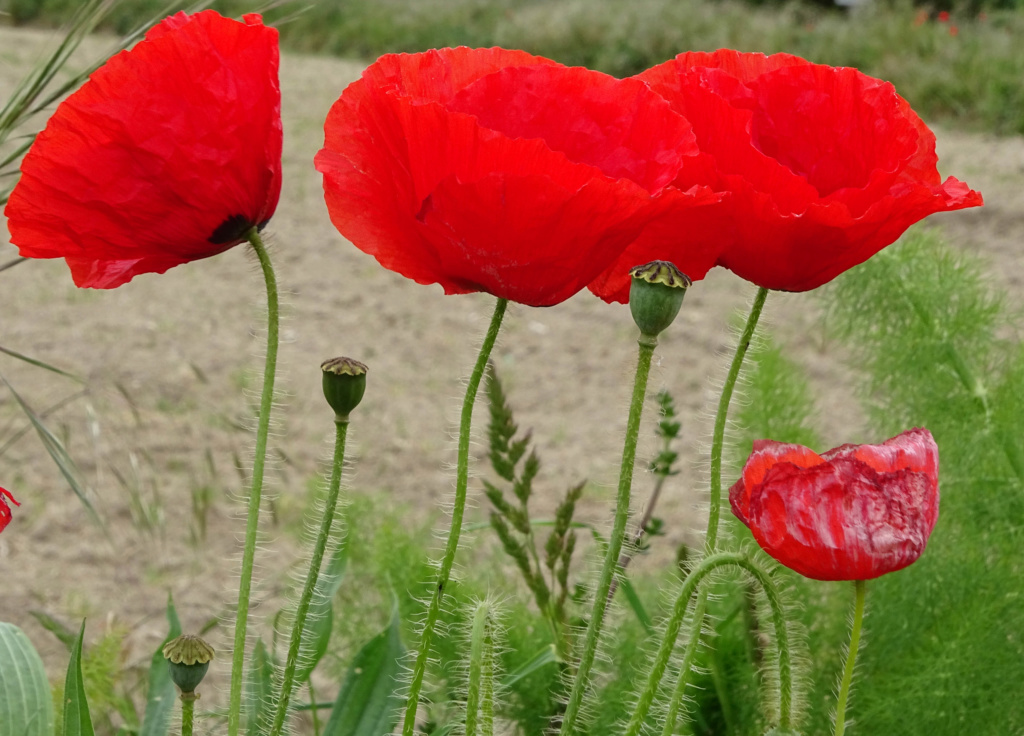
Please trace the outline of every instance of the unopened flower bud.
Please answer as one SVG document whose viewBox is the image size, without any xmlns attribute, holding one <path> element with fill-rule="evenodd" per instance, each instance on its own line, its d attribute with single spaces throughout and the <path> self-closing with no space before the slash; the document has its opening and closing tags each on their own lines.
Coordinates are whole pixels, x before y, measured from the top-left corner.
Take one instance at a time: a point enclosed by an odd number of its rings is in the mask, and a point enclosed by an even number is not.
<svg viewBox="0 0 1024 736">
<path fill-rule="evenodd" d="M 206 675 L 210 662 L 214 657 L 215 652 L 211 646 L 198 636 L 188 634 L 177 637 L 166 644 L 162 651 L 163 655 L 168 661 L 171 677 L 174 682 L 180 689 L 183 697 L 194 694 L 195 690 Z"/>
<path fill-rule="evenodd" d="M 630 291 L 629 306 L 635 322 L 645 336 L 656 337 L 672 323 L 680 310 L 686 290 L 693 282 L 673 264 L 666 261 L 653 261 L 647 264 L 634 267 L 630 272 L 632 278 Z"/>
<path fill-rule="evenodd" d="M 343 422 L 348 421 L 349 414 L 361 401 L 365 392 L 367 365 L 343 356 L 325 361 L 321 366 L 323 373 L 323 390 L 327 401 L 336 414 L 336 421 Z"/>
</svg>

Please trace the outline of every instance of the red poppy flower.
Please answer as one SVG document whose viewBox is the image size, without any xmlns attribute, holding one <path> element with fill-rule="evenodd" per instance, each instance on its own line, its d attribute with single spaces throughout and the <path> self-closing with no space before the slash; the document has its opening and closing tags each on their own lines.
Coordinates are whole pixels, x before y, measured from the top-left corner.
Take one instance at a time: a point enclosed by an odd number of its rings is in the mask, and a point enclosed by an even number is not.
<svg viewBox="0 0 1024 736">
<path fill-rule="evenodd" d="M 749 528 L 762 548 L 782 564 L 810 578 L 821 580 L 866 580 L 906 567 L 921 555 L 938 518 L 938 448 L 927 429 L 912 429 L 879 445 L 842 445 L 820 456 L 804 446 L 763 440 L 757 441 L 737 483 L 730 489 L 730 502 L 735 515 Z"/>
<path fill-rule="evenodd" d="M 386 55 L 369 67 L 332 107 L 325 125 L 325 145 L 316 158 L 331 219 L 342 235 L 388 268 L 422 284 L 439 283 L 448 294 L 482 291 L 528 305 L 545 306 L 563 301 L 593 280 L 669 201 L 658 196 L 698 152 L 689 123 L 638 80 L 621 80 L 582 68 L 568 68 L 518 50 L 456 48 L 411 55 Z M 675 206 L 718 200 L 708 189 L 671 194 Z"/>
<path fill-rule="evenodd" d="M 0 486 L 0 533 L 5 529 L 12 519 L 12 513 L 4 497 L 10 500 L 16 506 L 20 505 L 10 492 Z"/>
<path fill-rule="evenodd" d="M 800 292 L 820 286 L 895 241 L 910 225 L 932 213 L 982 205 L 982 196 L 954 178 L 939 179 L 934 135 L 889 84 L 851 69 L 816 65 L 788 54 L 767 55 L 721 50 L 713 53 L 688 52 L 637 76 L 668 100 L 672 108 L 690 120 L 703 155 L 702 166 L 688 166 L 674 185 L 684 189 L 701 182 L 729 195 L 718 206 L 680 213 L 666 231 L 648 233 L 625 252 L 624 261 L 642 263 L 656 259 L 684 262 L 694 248 L 707 250 L 716 239 L 720 245 L 717 263 L 762 287 Z M 620 301 L 629 279 L 621 268 L 594 290 L 602 299 Z"/>
<path fill-rule="evenodd" d="M 240 243 L 247 229 L 265 224 L 276 208 L 281 184 L 281 131 L 277 31 L 263 26 L 259 15 L 246 15 L 244 24 L 207 11 L 192 15 L 181 12 L 160 22 L 132 49 L 114 56 L 59 107 L 24 159 L 21 178 L 5 209 L 12 241 L 25 257 L 66 259 L 77 286 L 115 288 L 141 273 L 164 271 L 182 263 L 214 255 Z"/>
</svg>

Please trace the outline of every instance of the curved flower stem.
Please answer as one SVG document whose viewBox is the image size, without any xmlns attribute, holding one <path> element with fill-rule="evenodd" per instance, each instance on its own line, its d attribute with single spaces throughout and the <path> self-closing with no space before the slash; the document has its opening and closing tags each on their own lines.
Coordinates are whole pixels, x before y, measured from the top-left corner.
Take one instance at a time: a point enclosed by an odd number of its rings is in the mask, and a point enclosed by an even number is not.
<svg viewBox="0 0 1024 736">
<path fill-rule="evenodd" d="M 722 392 L 717 410 L 711 449 L 710 493 L 708 524 L 706 534 L 706 548 L 713 553 L 717 547 L 721 504 L 722 486 L 721 479 L 725 428 L 730 404 L 740 370 L 751 342 L 769 291 L 761 286 L 756 294 L 746 323 L 736 348 Z M 705 588 L 700 594 L 694 612 L 692 637 L 685 650 L 676 688 L 670 708 L 669 719 L 665 724 L 674 724 L 690 674 L 691 668 L 699 646 L 707 608 L 708 592 Z"/>
<path fill-rule="evenodd" d="M 319 532 L 312 554 L 305 584 L 296 610 L 287 657 L 279 694 L 276 700 L 276 709 L 269 736 L 280 736 L 287 713 L 305 623 L 332 528 L 340 489 L 340 483 L 343 467 L 347 432 L 349 423 L 347 419 L 336 419 L 336 434 L 331 477 Z"/>
<path fill-rule="evenodd" d="M 722 486 L 722 460 L 725 428 L 730 403 L 742 364 L 749 347 L 769 290 L 760 287 L 755 297 L 745 326 L 737 346 L 722 392 L 717 411 L 711 449 L 710 488 L 710 505 L 706 541 L 707 548 L 712 551 L 716 550 L 719 526 Z"/>
<path fill-rule="evenodd" d="M 864 580 L 855 581 L 855 607 L 849 647 L 844 671 L 838 695 L 834 735 L 843 736 L 845 729 L 845 714 L 850 688 L 852 682 L 856 658 L 858 651 L 865 605 L 866 585 Z"/>
<path fill-rule="evenodd" d="M 691 599 L 710 573 L 718 567 L 727 566 L 739 567 L 751 575 L 758 583 L 765 593 L 772 611 L 773 625 L 778 652 L 778 671 L 780 694 L 780 709 L 779 726 L 790 729 L 792 722 L 792 662 L 784 613 L 778 589 L 767 572 L 753 561 L 737 552 L 718 552 L 705 557 L 690 573 L 684 581 L 665 626 L 665 632 L 647 680 L 625 732 L 624 736 L 638 736 L 666 671 Z M 666 733 L 673 733 L 675 723 L 673 714 L 677 714 L 685 686 L 684 669 L 680 675 L 670 708 L 670 720 L 666 722 Z M 684 668 L 693 659 L 691 650 L 695 651 L 699 633 L 696 628 L 702 622 L 695 616 Z"/>
<path fill-rule="evenodd" d="M 608 593 L 617 570 L 629 514 L 631 487 L 640 424 L 652 357 L 657 340 L 653 335 L 641 334 L 639 341 L 638 359 L 620 469 L 615 517 L 597 587 L 594 593 L 594 603 L 587 629 L 582 652 L 560 731 L 563 736 L 569 736 L 573 733 L 587 686 L 608 601 Z"/>
<path fill-rule="evenodd" d="M 461 413 L 457 464 L 456 487 L 450 532 L 422 632 L 419 652 L 414 663 L 402 729 L 403 736 L 413 736 L 420 694 L 433 635 L 440 612 L 440 608 L 445 588 L 448 583 L 459 542 L 467 494 L 470 434 L 473 408 L 481 379 L 497 337 L 508 303 L 507 299 L 499 298 L 496 303 L 490 324 L 468 383 Z"/>
<path fill-rule="evenodd" d="M 239 730 L 245 649 L 253 567 L 263 484 L 270 416 L 272 410 L 279 338 L 279 308 L 276 278 L 267 250 L 256 228 L 252 228 L 246 235 L 259 260 L 266 284 L 268 315 L 267 348 L 250 493 L 248 503 L 246 533 L 243 552 L 232 659 L 232 671 L 228 712 L 228 736 L 237 736 Z"/>
</svg>

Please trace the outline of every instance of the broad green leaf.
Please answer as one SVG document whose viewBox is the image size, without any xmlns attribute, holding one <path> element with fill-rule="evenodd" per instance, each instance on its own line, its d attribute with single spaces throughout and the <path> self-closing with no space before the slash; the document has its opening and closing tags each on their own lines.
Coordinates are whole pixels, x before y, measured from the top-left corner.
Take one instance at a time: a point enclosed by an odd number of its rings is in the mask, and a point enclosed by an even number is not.
<svg viewBox="0 0 1024 736">
<path fill-rule="evenodd" d="M 264 731 L 269 724 L 268 721 L 272 714 L 270 707 L 272 702 L 274 664 L 271 655 L 263 644 L 262 639 L 258 639 L 252 657 L 246 682 L 246 695 L 244 704 L 246 731 L 247 736 L 256 736 Z"/>
<path fill-rule="evenodd" d="M 380 736 L 391 732 L 398 720 L 401 699 L 398 693 L 398 678 L 401 673 L 405 649 L 401 639 L 400 622 L 396 604 L 388 628 L 373 638 L 357 653 L 349 668 L 322 736 Z"/>
<path fill-rule="evenodd" d="M 320 571 L 308 612 L 300 645 L 299 656 L 295 674 L 295 681 L 300 684 L 307 681 L 327 650 L 333 625 L 333 600 L 343 580 L 348 560 L 348 544 L 343 542 L 336 549 L 327 566 Z"/>
<path fill-rule="evenodd" d="M 53 736 L 55 718 L 49 683 L 41 659 L 24 632 L 12 624 L 0 622 L 0 731 L 18 736 Z"/>
<path fill-rule="evenodd" d="M 166 613 L 170 632 L 152 655 L 148 678 L 149 683 L 145 710 L 138 736 L 168 736 L 177 692 L 170 675 L 169 665 L 162 652 L 164 644 L 182 634 L 181 625 L 171 596 L 169 594 Z"/>
<path fill-rule="evenodd" d="M 95 736 L 85 692 L 81 661 L 85 627 L 85 620 L 83 620 L 81 630 L 72 650 L 70 658 L 65 682 L 64 697 L 64 717 L 63 736 Z"/>
</svg>

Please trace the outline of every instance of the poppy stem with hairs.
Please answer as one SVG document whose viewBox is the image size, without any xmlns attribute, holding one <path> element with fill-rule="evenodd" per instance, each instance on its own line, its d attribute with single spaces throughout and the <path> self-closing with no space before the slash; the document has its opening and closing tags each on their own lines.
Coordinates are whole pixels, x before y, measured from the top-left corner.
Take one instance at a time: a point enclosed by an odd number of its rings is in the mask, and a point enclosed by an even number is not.
<svg viewBox="0 0 1024 736">
<path fill-rule="evenodd" d="M 587 629 L 582 652 L 560 731 L 563 736 L 570 736 L 574 731 L 588 683 L 608 602 L 608 594 L 613 579 L 617 571 L 629 513 L 631 488 L 640 424 L 652 358 L 658 340 L 653 335 L 642 333 L 639 339 L 638 359 L 621 463 L 615 516 L 599 580 L 594 595 L 594 603 Z"/>
<path fill-rule="evenodd" d="M 717 549 L 722 489 L 722 461 L 725 429 L 730 403 L 740 371 L 751 342 L 768 294 L 768 289 L 760 287 L 755 297 L 745 326 L 741 335 L 722 390 L 715 421 L 711 451 L 710 492 L 710 504 L 705 546 L 709 554 Z M 691 639 L 686 648 L 676 690 L 684 693 L 703 629 L 703 623 L 707 608 L 708 592 L 706 587 L 699 594 L 694 613 Z"/>
<path fill-rule="evenodd" d="M 239 730 L 248 611 L 264 474 L 270 418 L 273 403 L 279 336 L 279 307 L 276 277 L 265 245 L 255 227 L 246 232 L 246 237 L 258 257 L 266 283 L 268 316 L 267 345 L 263 384 L 257 429 L 255 453 L 248 505 L 246 532 L 243 553 L 232 657 L 232 671 L 228 712 L 228 736 L 237 736 Z"/>
<path fill-rule="evenodd" d="M 194 697 L 182 697 L 182 723 L 181 732 L 182 736 L 192 736 L 193 732 L 194 712 Z"/>
<path fill-rule="evenodd" d="M 845 714 L 858 651 L 865 606 L 866 582 L 858 579 L 855 583 L 855 606 L 849 646 L 843 675 L 840 686 L 837 703 L 834 736 L 843 736 L 845 729 Z"/>
<path fill-rule="evenodd" d="M 664 626 L 664 634 L 650 670 L 645 687 L 637 700 L 637 705 L 624 732 L 625 736 L 636 736 L 640 733 L 668 666 L 690 602 L 699 588 L 707 590 L 707 577 L 718 567 L 738 567 L 753 577 L 765 594 L 772 612 L 773 627 L 778 650 L 778 672 L 780 701 L 779 726 L 789 729 L 792 723 L 792 662 L 782 601 L 777 587 L 767 572 L 754 561 L 737 552 L 717 552 L 707 556 L 687 575 Z M 664 733 L 675 734 L 676 719 L 685 689 L 685 678 L 680 676 L 672 699 Z M 697 637 L 691 634 L 684 667 L 691 661 Z"/>
<path fill-rule="evenodd" d="M 305 583 L 295 614 L 285 668 L 281 683 L 279 697 L 275 698 L 275 712 L 269 736 L 279 736 L 283 728 L 288 709 L 305 623 L 332 528 L 340 490 L 340 481 L 343 467 L 347 432 L 349 420 L 336 420 L 336 434 L 331 476 L 318 536 L 312 553 Z"/>
<path fill-rule="evenodd" d="M 421 635 L 420 648 L 414 663 L 402 729 L 403 736 L 413 736 L 421 689 L 434 631 L 440 612 L 441 603 L 452 569 L 460 537 L 468 487 L 469 448 L 472 414 L 479 385 L 501 326 L 508 303 L 507 299 L 499 298 L 496 303 L 490 324 L 468 383 L 461 413 L 457 465 L 456 487 L 450 532 L 435 584 Z"/>
</svg>

